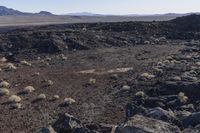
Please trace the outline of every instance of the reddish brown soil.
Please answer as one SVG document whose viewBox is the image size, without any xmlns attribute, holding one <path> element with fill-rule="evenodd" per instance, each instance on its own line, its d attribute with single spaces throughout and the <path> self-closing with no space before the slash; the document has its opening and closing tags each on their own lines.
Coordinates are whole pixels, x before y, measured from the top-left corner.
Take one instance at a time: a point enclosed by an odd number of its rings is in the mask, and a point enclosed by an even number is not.
<svg viewBox="0 0 200 133">
<path fill-rule="evenodd" d="M 63 113 L 66 112 L 75 116 L 84 122 L 90 122 L 112 124 L 116 124 L 125 120 L 125 105 L 131 101 L 131 95 L 135 95 L 133 94 L 123 93 L 119 94 L 119 88 L 126 84 L 130 84 L 132 80 L 135 80 L 138 75 L 149 70 L 152 64 L 169 55 L 177 53 L 183 46 L 174 46 L 170 45 L 164 46 L 159 45 L 155 46 L 142 46 L 136 46 L 132 48 L 112 48 L 83 51 L 69 52 L 65 54 L 68 58 L 65 62 L 53 55 L 51 61 L 44 61 L 49 63 L 49 65 L 42 63 L 36 59 L 29 61 L 32 63 L 32 67 L 19 65 L 16 71 L 3 71 L 0 73 L 0 77 L 8 81 L 11 85 L 10 90 L 12 94 L 17 94 L 23 91 L 23 87 L 30 85 L 35 86 L 36 91 L 30 94 L 21 95 L 22 101 L 24 108 L 11 110 L 9 104 L 7 104 L 8 98 L 7 96 L 2 96 L 0 104 L 0 132 L 10 133 L 11 132 L 34 132 L 51 123 L 55 120 L 59 113 Z M 79 71 L 83 70 L 94 69 L 104 71 L 117 68 L 123 68 L 126 67 L 133 67 L 133 70 L 125 73 L 118 73 L 118 79 L 111 79 L 112 74 L 102 74 L 98 75 L 94 74 L 80 74 Z M 77 101 L 76 104 L 66 107 L 62 107 L 61 105 L 66 97 L 72 97 Z M 43 101 L 33 102 L 40 93 L 43 93 L 47 95 L 47 99 Z M 51 86 L 46 86 L 45 80 L 51 79 L 55 83 Z M 92 85 L 88 84 L 90 78 L 96 78 L 96 84 Z M 60 99 L 56 101 L 50 101 L 55 94 L 59 95 Z M 32 76 L 37 72 L 41 74 L 38 76 Z M 137 91 L 137 88 L 132 88 L 133 92 Z"/>
</svg>

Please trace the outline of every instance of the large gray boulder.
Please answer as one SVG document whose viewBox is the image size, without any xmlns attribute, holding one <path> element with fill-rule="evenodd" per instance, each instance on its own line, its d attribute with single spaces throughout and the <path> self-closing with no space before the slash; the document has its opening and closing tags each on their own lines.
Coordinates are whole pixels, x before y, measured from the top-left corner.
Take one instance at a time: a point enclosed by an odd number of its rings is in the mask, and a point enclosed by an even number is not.
<svg viewBox="0 0 200 133">
<path fill-rule="evenodd" d="M 115 133 L 181 133 L 180 129 L 176 126 L 174 126 L 166 122 L 162 122 L 164 121 L 154 119 L 139 115 L 136 115 L 130 118 L 130 119 L 120 126 L 116 128 Z"/>
<path fill-rule="evenodd" d="M 170 110 L 168 111 L 163 109 L 159 107 L 154 108 L 150 109 L 149 108 L 147 115 L 149 117 L 154 118 L 160 120 L 167 121 L 168 122 L 172 121 L 176 119 L 175 116 L 174 112 Z"/>
</svg>

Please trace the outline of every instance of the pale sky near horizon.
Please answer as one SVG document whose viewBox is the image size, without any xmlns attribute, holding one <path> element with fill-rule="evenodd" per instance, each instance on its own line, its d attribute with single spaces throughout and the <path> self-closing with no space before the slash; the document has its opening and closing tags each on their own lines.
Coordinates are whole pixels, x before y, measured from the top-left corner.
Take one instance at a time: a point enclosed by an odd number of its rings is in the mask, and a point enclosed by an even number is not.
<svg viewBox="0 0 200 133">
<path fill-rule="evenodd" d="M 0 6 L 4 6 L 18 10 L 22 11 L 31 12 L 38 12 L 42 10 L 49 11 L 56 14 L 65 14 L 70 13 L 85 12 L 89 12 L 103 14 L 121 14 L 119 15 L 128 14 L 152 14 L 173 13 L 183 13 L 196 12 L 200 12 L 200 0 L 56 0 L 4 0 L 0 0 Z"/>
</svg>

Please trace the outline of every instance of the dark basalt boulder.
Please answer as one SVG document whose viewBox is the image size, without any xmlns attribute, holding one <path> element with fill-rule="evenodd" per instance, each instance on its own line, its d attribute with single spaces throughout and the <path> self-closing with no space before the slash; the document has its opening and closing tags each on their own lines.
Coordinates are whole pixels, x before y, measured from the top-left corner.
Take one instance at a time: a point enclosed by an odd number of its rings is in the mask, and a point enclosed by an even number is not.
<svg viewBox="0 0 200 133">
<path fill-rule="evenodd" d="M 186 127 L 193 126 L 193 127 L 200 124 L 200 112 L 194 112 L 196 113 L 192 113 L 192 114 L 188 116 L 183 119 L 183 126 Z"/>
<path fill-rule="evenodd" d="M 176 29 L 184 31 L 200 31 L 200 15 L 194 14 L 186 16 L 183 17 L 179 17 L 171 21 L 174 25 L 175 23 Z"/>
<path fill-rule="evenodd" d="M 58 120 L 54 123 L 52 127 L 54 128 L 56 132 L 61 133 L 85 133 L 90 132 L 85 128 L 84 128 L 81 122 L 81 121 L 69 114 L 65 113 L 65 114 L 60 116 Z"/>
</svg>

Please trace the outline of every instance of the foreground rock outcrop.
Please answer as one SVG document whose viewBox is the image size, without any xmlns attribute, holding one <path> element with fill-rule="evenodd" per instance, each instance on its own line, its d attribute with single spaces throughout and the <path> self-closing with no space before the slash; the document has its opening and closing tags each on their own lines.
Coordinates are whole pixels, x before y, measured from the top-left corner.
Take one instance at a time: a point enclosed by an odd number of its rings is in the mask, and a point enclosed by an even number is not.
<svg viewBox="0 0 200 133">
<path fill-rule="evenodd" d="M 140 115 L 136 115 L 132 117 L 127 121 L 120 126 L 116 128 L 116 129 L 115 133 L 181 133 L 180 129 L 176 126 L 174 126 L 168 123 L 158 120 L 151 118 L 145 117 Z"/>
</svg>

